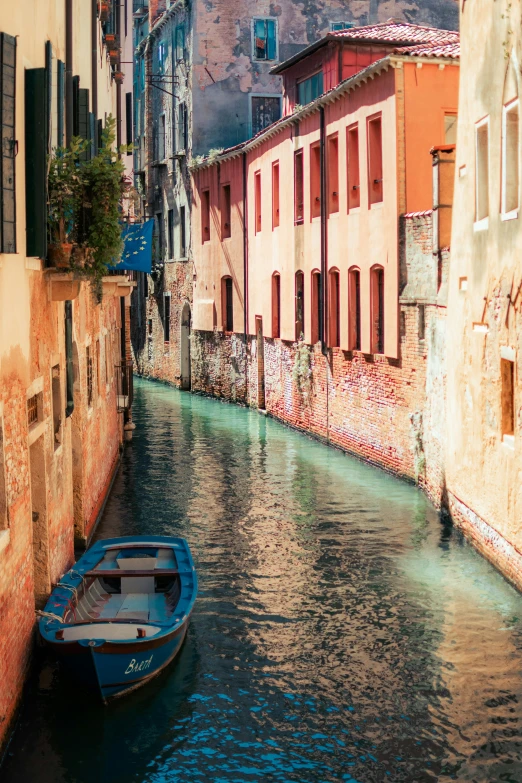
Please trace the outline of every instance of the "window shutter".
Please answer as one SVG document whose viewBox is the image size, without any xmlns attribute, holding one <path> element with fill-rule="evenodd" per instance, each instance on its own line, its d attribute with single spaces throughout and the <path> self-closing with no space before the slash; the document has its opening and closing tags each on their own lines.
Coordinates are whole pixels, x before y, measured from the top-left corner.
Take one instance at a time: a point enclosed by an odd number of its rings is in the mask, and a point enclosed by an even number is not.
<svg viewBox="0 0 522 783">
<path fill-rule="evenodd" d="M 89 134 L 88 138 L 91 142 L 90 147 L 90 159 L 94 158 L 97 153 L 96 144 L 96 123 L 95 116 L 92 112 L 88 114 L 89 122 Z"/>
<path fill-rule="evenodd" d="M 0 194 L 0 251 L 4 253 L 16 253 L 16 205 L 15 182 L 15 150 L 16 146 L 15 131 L 15 96 L 16 46 L 16 39 L 6 34 L 1 34 L 0 39 L 0 82 L 1 91 L 0 112 L 2 131 L 2 144 L 0 160 L 1 189 Z"/>
<path fill-rule="evenodd" d="M 53 98 L 52 93 L 52 80 L 53 75 L 52 70 L 53 53 L 51 41 L 47 41 L 45 45 L 45 63 L 47 87 L 47 107 L 46 111 L 47 123 L 47 137 L 48 153 L 51 153 L 52 127 L 52 102 Z"/>
<path fill-rule="evenodd" d="M 274 20 L 267 20 L 267 60 L 276 60 L 276 24 Z"/>
<path fill-rule="evenodd" d="M 46 258 L 47 252 L 47 148 L 48 142 L 47 101 L 47 72 L 45 68 L 25 70 L 25 147 L 26 153 L 25 166 L 26 188 L 26 252 L 28 257 Z"/>
<path fill-rule="evenodd" d="M 64 109 L 65 87 L 65 68 L 64 63 L 60 60 L 58 60 L 57 67 L 57 116 L 58 120 L 57 131 L 57 143 L 58 147 L 63 147 L 64 143 Z"/>
<path fill-rule="evenodd" d="M 125 104 L 126 112 L 126 144 L 129 146 L 133 144 L 133 123 L 132 100 L 132 93 L 128 92 L 126 95 L 126 106 Z M 130 151 L 126 154 L 132 154 Z"/>
<path fill-rule="evenodd" d="M 89 106 L 89 90 L 85 89 L 79 89 L 78 94 L 78 135 L 84 140 L 90 141 L 90 129 Z M 85 152 L 80 156 L 82 160 L 90 160 L 91 156 L 91 148 L 89 145 Z"/>
<path fill-rule="evenodd" d="M 79 125 L 79 104 L 80 80 L 79 76 L 73 76 L 72 80 L 73 92 L 73 136 L 80 136 Z"/>
</svg>

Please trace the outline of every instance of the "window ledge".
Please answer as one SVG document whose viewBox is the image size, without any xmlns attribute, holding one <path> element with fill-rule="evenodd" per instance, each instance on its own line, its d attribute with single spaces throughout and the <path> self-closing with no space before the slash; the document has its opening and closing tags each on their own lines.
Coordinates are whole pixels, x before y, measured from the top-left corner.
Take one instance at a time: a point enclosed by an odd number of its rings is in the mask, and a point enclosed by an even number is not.
<svg viewBox="0 0 522 783">
<path fill-rule="evenodd" d="M 11 530 L 7 529 L 6 530 L 0 531 L 0 553 L 5 549 L 6 549 L 10 542 L 10 531 Z"/>
<path fill-rule="evenodd" d="M 504 434 L 502 440 L 502 446 L 504 447 L 510 451 L 514 451 L 515 449 L 515 439 L 514 435 L 510 435 Z"/>
<path fill-rule="evenodd" d="M 382 209 L 383 205 L 383 200 L 382 200 L 378 202 L 374 202 L 370 204 L 370 209 L 373 210 L 377 210 Z"/>
<path fill-rule="evenodd" d="M 518 215 L 519 211 L 518 208 L 516 209 L 511 211 L 507 213 L 501 213 L 501 221 L 508 221 L 516 219 L 518 219 Z"/>
<path fill-rule="evenodd" d="M 348 208 L 348 214 L 359 214 L 361 210 L 361 208 L 359 205 L 358 207 L 354 207 Z"/>
<path fill-rule="evenodd" d="M 477 232 L 487 230 L 489 226 L 489 217 L 486 217 L 482 219 L 474 222 L 473 227 L 474 232 Z"/>
<path fill-rule="evenodd" d="M 30 446 L 38 440 L 45 431 L 47 420 L 43 420 L 32 425 L 29 430 L 28 437 L 28 446 Z"/>
</svg>

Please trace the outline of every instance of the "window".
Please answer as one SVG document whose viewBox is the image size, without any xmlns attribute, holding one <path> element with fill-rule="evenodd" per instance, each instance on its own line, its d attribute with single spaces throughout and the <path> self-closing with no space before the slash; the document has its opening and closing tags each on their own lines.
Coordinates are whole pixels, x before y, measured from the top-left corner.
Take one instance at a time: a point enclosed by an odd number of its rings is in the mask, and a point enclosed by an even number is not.
<svg viewBox="0 0 522 783">
<path fill-rule="evenodd" d="M 93 402 L 93 366 L 92 349 L 90 345 L 86 349 L 86 362 L 87 394 L 87 402 L 89 407 L 91 407 Z"/>
<path fill-rule="evenodd" d="M 381 116 L 368 121 L 368 162 L 369 182 L 368 186 L 369 192 L 369 205 L 383 201 L 383 178 L 382 155 L 382 127 Z"/>
<path fill-rule="evenodd" d="M 275 19 L 259 18 L 253 20 L 253 56 L 255 60 L 276 60 L 278 55 L 277 48 L 277 23 Z"/>
<path fill-rule="evenodd" d="M 210 189 L 202 190 L 202 201 L 201 205 L 202 223 L 202 242 L 204 243 L 210 240 Z"/>
<path fill-rule="evenodd" d="M 152 337 L 153 333 L 153 320 L 154 319 L 150 318 L 148 320 L 148 333 L 149 337 Z"/>
<path fill-rule="evenodd" d="M 262 195 L 261 190 L 261 172 L 257 171 L 255 174 L 255 230 L 256 234 L 261 231 L 262 223 L 262 206 L 261 199 Z"/>
<path fill-rule="evenodd" d="M 342 21 L 338 22 L 331 22 L 330 26 L 330 30 L 332 31 L 336 31 L 353 28 L 355 25 L 351 22 L 347 22 Z"/>
<path fill-rule="evenodd" d="M 223 239 L 230 238 L 231 236 L 231 193 L 230 184 L 222 185 L 221 196 L 221 230 Z"/>
<path fill-rule="evenodd" d="M 132 97 L 132 93 L 128 92 L 125 97 L 126 99 L 125 109 L 126 113 L 126 143 L 128 147 L 132 145 L 134 140 L 133 135 L 133 120 Z M 132 155 L 132 150 L 128 150 L 126 155 Z"/>
<path fill-rule="evenodd" d="M 62 60 L 57 60 L 57 113 L 57 147 L 64 147 L 65 117 L 65 64 Z"/>
<path fill-rule="evenodd" d="M 476 220 L 477 222 L 488 217 L 489 213 L 489 162 L 488 158 L 489 152 L 488 136 L 489 126 L 489 121 L 486 119 L 476 126 Z"/>
<path fill-rule="evenodd" d="M 360 280 L 360 270 L 356 268 L 351 268 L 348 274 L 348 298 L 349 302 L 348 315 L 349 322 L 348 337 L 348 346 L 349 350 L 361 350 L 361 303 Z"/>
<path fill-rule="evenodd" d="M 57 365 L 52 368 L 52 409 L 53 421 L 54 443 L 54 448 L 57 449 L 61 442 L 62 407 L 60 367 Z"/>
<path fill-rule="evenodd" d="M 384 271 L 382 267 L 374 267 L 371 271 L 371 353 L 384 354 Z"/>
<path fill-rule="evenodd" d="M 359 137 L 358 126 L 356 125 L 347 129 L 347 149 L 348 171 L 348 210 L 360 207 L 360 178 L 359 155 Z"/>
<path fill-rule="evenodd" d="M 2 136 L 2 144 L 0 158 L 0 253 L 16 253 L 15 160 L 16 149 L 15 114 L 16 39 L 2 32 L 0 36 L 0 116 Z M 43 211 L 43 231 L 45 231 L 45 203 L 39 205 Z M 31 179 L 35 172 L 32 170 L 27 172 L 32 188 L 34 184 Z M 45 168 L 45 156 L 41 163 Z M 28 101 L 27 86 L 26 81 L 26 92 Z M 33 73 L 37 70 L 42 69 L 32 69 Z"/>
<path fill-rule="evenodd" d="M 328 206 L 329 214 L 337 213 L 339 210 L 339 168 L 338 145 L 338 135 L 328 137 Z"/>
<path fill-rule="evenodd" d="M 161 161 L 165 160 L 165 154 L 166 156 L 165 147 L 166 121 L 165 114 L 161 114 L 158 119 L 157 134 L 156 160 Z"/>
<path fill-rule="evenodd" d="M 180 210 L 180 254 L 181 258 L 187 258 L 187 249 L 186 226 L 186 207 L 181 205 Z"/>
<path fill-rule="evenodd" d="M 457 113 L 446 113 L 444 116 L 444 144 L 448 145 L 452 144 L 456 144 L 457 140 Z"/>
<path fill-rule="evenodd" d="M 165 242 L 164 239 L 164 228 L 163 213 L 157 213 L 156 218 L 157 235 L 158 243 L 158 260 L 163 263 L 164 257 Z"/>
<path fill-rule="evenodd" d="M 166 65 L 166 61 L 168 54 L 168 45 L 166 41 L 160 41 L 158 45 L 157 51 L 158 59 L 158 74 L 164 74 Z"/>
<path fill-rule="evenodd" d="M 303 338 L 304 332 L 304 273 L 300 271 L 295 274 L 295 340 L 298 341 Z"/>
<path fill-rule="evenodd" d="M 178 108 L 178 140 L 177 148 L 179 152 L 186 151 L 188 144 L 188 116 L 186 104 L 184 102 L 180 102 Z"/>
<path fill-rule="evenodd" d="M 302 81 L 297 83 L 297 103 L 303 106 L 306 105 L 319 97 L 324 92 L 323 83 L 323 73 L 322 71 Z"/>
<path fill-rule="evenodd" d="M 280 222 L 280 211 L 279 188 L 279 160 L 272 165 L 272 225 L 273 229 L 279 226 Z"/>
<path fill-rule="evenodd" d="M 171 298 L 170 293 L 164 293 L 164 320 L 163 324 L 164 330 L 164 342 L 169 344 L 170 340 L 170 325 L 171 303 Z"/>
<path fill-rule="evenodd" d="M 303 151 L 302 149 L 295 152 L 294 159 L 294 216 L 296 225 L 304 222 L 304 188 L 303 155 Z"/>
<path fill-rule="evenodd" d="M 168 213 L 168 255 L 170 259 L 174 259 L 174 210 L 169 208 Z"/>
<path fill-rule="evenodd" d="M 321 304 L 321 274 L 317 271 L 312 272 L 311 285 L 311 341 L 313 345 L 320 340 L 321 332 L 321 315 L 322 311 Z"/>
<path fill-rule="evenodd" d="M 321 213 L 321 176 L 320 153 L 320 147 L 319 143 L 316 143 L 310 147 L 310 196 L 311 218 L 319 217 Z"/>
<path fill-rule="evenodd" d="M 175 41 L 175 55 L 176 61 L 184 60 L 185 54 L 185 30 L 184 25 L 178 25 L 175 29 L 174 39 Z"/>
<path fill-rule="evenodd" d="M 340 347 L 340 278 L 338 269 L 329 271 L 329 347 Z"/>
<path fill-rule="evenodd" d="M 506 214 L 516 211 L 519 206 L 519 102 L 515 101 L 503 107 L 502 148 L 502 213 Z"/>
<path fill-rule="evenodd" d="M 223 328 L 225 332 L 233 332 L 233 282 L 231 277 L 227 276 L 227 277 L 222 278 L 222 310 Z"/>
<path fill-rule="evenodd" d="M 27 399 L 27 405 L 28 427 L 30 428 L 42 420 L 43 416 L 43 393 L 38 393 Z"/>
<path fill-rule="evenodd" d="M 251 117 L 251 122 L 252 136 L 256 135 L 281 118 L 281 95 L 276 95 L 264 96 L 250 95 Z"/>
<path fill-rule="evenodd" d="M 280 277 L 279 273 L 274 273 L 272 277 L 272 338 L 280 338 L 280 317 L 281 313 L 280 290 Z"/>
<path fill-rule="evenodd" d="M 506 359 L 501 359 L 501 393 L 502 433 L 503 439 L 505 436 L 514 437 L 514 414 L 515 410 L 514 401 L 514 362 Z"/>
<path fill-rule="evenodd" d="M 0 531 L 5 530 L 8 526 L 8 517 L 7 498 L 6 487 L 5 464 L 4 442 L 3 431 L 3 423 L 0 418 Z"/>
<path fill-rule="evenodd" d="M 149 294 L 148 280 L 148 276 L 146 272 L 142 272 L 143 286 L 143 292 L 144 298 L 148 298 Z"/>
</svg>

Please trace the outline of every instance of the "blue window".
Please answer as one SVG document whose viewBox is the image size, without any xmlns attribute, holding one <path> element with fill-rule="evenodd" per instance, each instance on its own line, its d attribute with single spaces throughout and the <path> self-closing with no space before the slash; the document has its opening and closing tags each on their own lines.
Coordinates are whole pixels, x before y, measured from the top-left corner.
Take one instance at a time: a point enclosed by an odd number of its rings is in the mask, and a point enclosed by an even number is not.
<svg viewBox="0 0 522 783">
<path fill-rule="evenodd" d="M 165 71 L 167 55 L 168 55 L 168 45 L 166 41 L 160 41 L 158 48 L 158 73 L 162 75 Z"/>
<path fill-rule="evenodd" d="M 277 37 L 276 20 L 272 19 L 254 19 L 253 39 L 254 59 L 259 60 L 266 60 L 268 61 L 277 59 Z"/>
<path fill-rule="evenodd" d="M 174 41 L 175 53 L 175 57 L 177 61 L 183 60 L 185 57 L 185 29 L 184 25 L 178 25 L 175 30 Z"/>
<path fill-rule="evenodd" d="M 320 96 L 323 92 L 323 74 L 322 71 L 303 81 L 298 83 L 298 104 L 302 105 L 306 105 Z"/>
<path fill-rule="evenodd" d="M 354 28 L 354 23 L 348 22 L 332 22 L 330 28 L 333 33 L 333 31 L 337 31 Z"/>
</svg>

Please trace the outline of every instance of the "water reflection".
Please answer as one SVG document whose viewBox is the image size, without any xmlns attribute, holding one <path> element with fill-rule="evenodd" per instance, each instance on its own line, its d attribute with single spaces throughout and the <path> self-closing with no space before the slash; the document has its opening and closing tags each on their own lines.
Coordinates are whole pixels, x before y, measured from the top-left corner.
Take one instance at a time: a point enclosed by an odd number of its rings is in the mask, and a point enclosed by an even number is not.
<svg viewBox="0 0 522 783">
<path fill-rule="evenodd" d="M 199 571 L 201 588 L 191 628 L 179 662 L 149 686 L 104 709 L 74 691 L 58 670 L 44 664 L 27 704 L 4 776 L 6 783 L 23 780 L 59 783 L 122 783 L 286 781 L 321 783 L 328 781 L 519 781 L 522 777 L 520 716 L 522 646 L 521 597 L 453 531 L 442 526 L 433 510 L 417 490 L 246 410 L 182 394 L 165 387 L 139 382 L 136 391 L 135 415 L 138 427 L 107 507 L 99 536 L 149 532 L 184 535 L 190 540 Z"/>
</svg>

